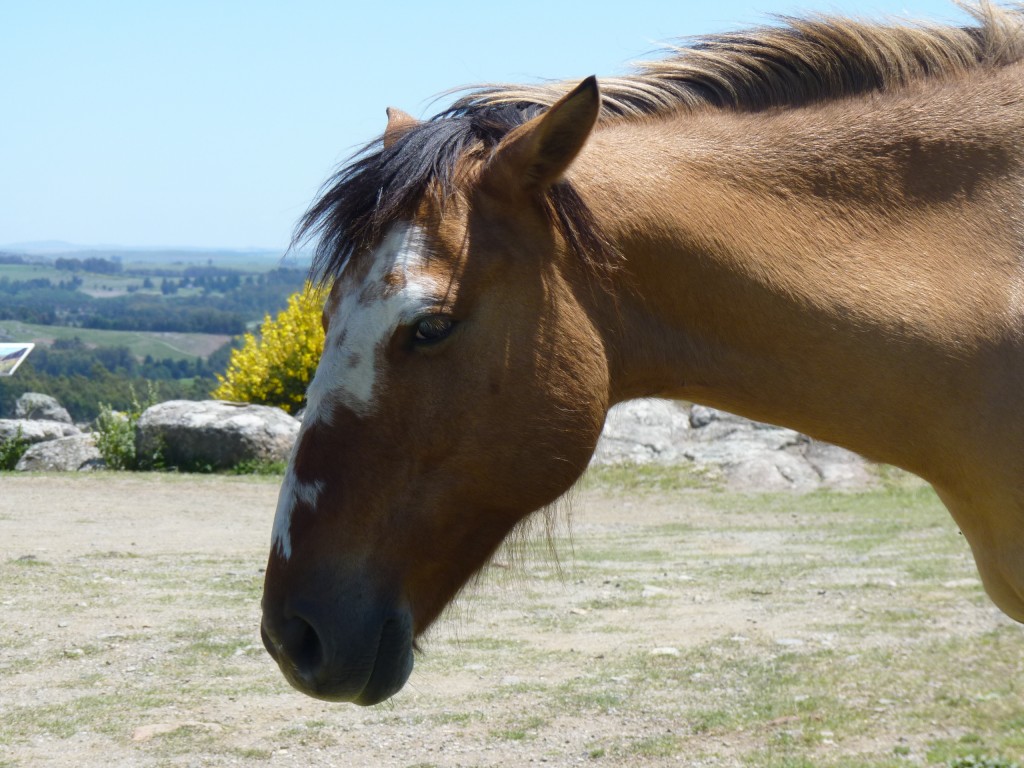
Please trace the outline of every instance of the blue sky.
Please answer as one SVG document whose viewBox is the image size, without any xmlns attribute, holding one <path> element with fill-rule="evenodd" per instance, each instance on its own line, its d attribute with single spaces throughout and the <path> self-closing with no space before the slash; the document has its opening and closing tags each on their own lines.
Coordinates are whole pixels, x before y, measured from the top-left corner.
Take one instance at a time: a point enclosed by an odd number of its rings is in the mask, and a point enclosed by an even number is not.
<svg viewBox="0 0 1024 768">
<path fill-rule="evenodd" d="M 672 38 L 749 26 L 766 20 L 769 14 L 832 11 L 871 17 L 904 16 L 962 22 L 966 17 L 948 0 L 721 0 L 697 3 L 675 0 L 462 2 L 385 0 L 267 2 L 107 0 L 0 0 L 0 246 L 27 241 L 59 240 L 88 245 L 284 248 L 295 222 L 332 168 L 384 128 L 384 108 L 392 104 L 420 117 L 436 112 L 432 98 L 451 87 L 487 81 L 519 82 L 619 73 Z"/>
</svg>

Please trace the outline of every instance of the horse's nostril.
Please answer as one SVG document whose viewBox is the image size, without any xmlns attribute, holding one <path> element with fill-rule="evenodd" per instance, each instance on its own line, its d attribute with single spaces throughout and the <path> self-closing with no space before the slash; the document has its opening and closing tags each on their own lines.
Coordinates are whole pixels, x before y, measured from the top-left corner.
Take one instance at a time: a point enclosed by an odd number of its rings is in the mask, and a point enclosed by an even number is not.
<svg viewBox="0 0 1024 768">
<path fill-rule="evenodd" d="M 281 628 L 279 648 L 292 663 L 298 672 L 306 674 L 313 672 L 319 667 L 323 660 L 324 654 L 320 637 L 312 625 L 304 619 L 298 616 L 293 616 L 285 621 Z"/>
<path fill-rule="evenodd" d="M 294 615 L 286 619 L 274 621 L 265 614 L 261 626 L 261 634 L 265 647 L 270 654 L 283 668 L 287 667 L 304 677 L 312 676 L 323 662 L 324 651 L 320 636 L 310 622 L 299 616 Z"/>
<path fill-rule="evenodd" d="M 348 604 L 345 611 L 324 611 L 319 603 L 292 600 L 282 612 L 270 610 L 265 602 L 261 629 L 265 645 L 290 684 L 300 691 L 327 701 L 346 701 L 366 705 L 380 702 L 400 690 L 413 668 L 413 618 L 405 606 Z M 336 602 L 326 604 L 334 609 Z"/>
</svg>

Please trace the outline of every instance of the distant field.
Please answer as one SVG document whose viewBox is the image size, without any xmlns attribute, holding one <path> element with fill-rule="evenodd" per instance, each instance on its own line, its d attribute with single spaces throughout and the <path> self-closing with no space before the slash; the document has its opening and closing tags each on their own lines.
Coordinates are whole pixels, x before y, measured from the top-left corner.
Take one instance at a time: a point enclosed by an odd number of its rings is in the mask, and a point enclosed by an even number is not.
<svg viewBox="0 0 1024 768">
<path fill-rule="evenodd" d="M 95 330 L 75 327 L 35 325 L 11 320 L 0 320 L 0 340 L 50 344 L 57 339 L 80 338 L 85 344 L 95 346 L 126 346 L 140 359 L 150 354 L 156 359 L 193 359 L 197 357 L 206 358 L 230 340 L 230 336 L 217 334 Z"/>
<path fill-rule="evenodd" d="M 62 281 L 70 281 L 74 276 L 83 279 L 79 291 L 95 298 L 110 298 L 128 293 L 130 289 L 142 294 L 160 295 L 159 285 L 163 277 L 151 276 L 154 288 L 142 288 L 145 275 L 127 274 L 133 270 L 148 271 L 158 270 L 182 274 L 187 267 L 204 266 L 206 262 L 170 262 L 166 263 L 142 262 L 125 263 L 125 272 L 117 274 L 107 274 L 62 270 L 48 264 L 0 264 L 0 279 L 5 277 L 13 282 L 37 279 L 49 279 L 55 286 Z M 261 262 L 254 260 L 244 264 L 216 265 L 236 270 L 244 274 L 260 274 L 268 271 L 278 265 L 270 261 Z M 199 289 L 180 289 L 177 296 L 199 295 Z"/>
<path fill-rule="evenodd" d="M 58 269 L 52 263 L 0 264 L 0 278 L 19 281 L 43 278 L 51 280 L 55 284 L 77 276 L 83 279 L 82 291 L 98 298 L 110 297 L 126 293 L 130 285 L 143 293 L 159 293 L 159 289 L 145 290 L 141 287 L 145 274 L 155 271 L 181 273 L 191 267 L 214 267 L 231 270 L 247 275 L 257 275 L 282 267 L 305 269 L 309 263 L 309 256 L 303 255 L 285 257 L 278 252 L 134 251 L 77 251 L 51 255 L 54 259 L 59 257 L 85 259 L 93 257 L 120 261 L 125 272 L 111 275 Z M 160 277 L 150 277 L 159 286 Z M 190 295 L 186 291 L 178 295 Z M 128 274 L 134 272 L 144 274 Z"/>
<path fill-rule="evenodd" d="M 50 265 L 44 264 L 0 264 L 0 278 L 5 277 L 12 281 L 21 281 L 44 278 L 56 281 L 66 280 L 71 277 L 70 273 L 59 270 Z"/>
<path fill-rule="evenodd" d="M 75 272 L 60 270 L 48 264 L 0 264 L 0 278 L 6 278 L 13 282 L 47 278 L 55 287 L 62 281 L 69 281 L 78 276 L 83 281 L 78 291 L 95 298 L 110 298 L 128 293 L 130 288 L 142 294 L 160 295 L 159 284 L 160 278 L 152 278 L 156 287 L 147 290 L 142 287 L 144 277 L 125 274 L 100 274 L 81 271 Z M 179 266 L 161 265 L 162 269 L 182 271 L 189 265 L 183 264 Z M 180 296 L 190 295 L 199 291 L 181 291 Z M 140 267 L 153 268 L 152 265 L 137 265 Z M 266 271 L 253 269 L 246 272 Z"/>
<path fill-rule="evenodd" d="M 309 260 L 299 260 L 290 258 L 284 261 L 279 257 L 264 257 L 249 255 L 239 255 L 229 260 L 214 260 L 213 265 L 220 268 L 235 270 L 244 273 L 261 273 L 282 267 L 295 268 L 307 268 Z M 208 266 L 208 260 L 192 258 L 186 260 L 170 258 L 166 260 L 148 260 L 122 259 L 125 271 L 162 269 L 174 271 L 184 271 L 187 267 Z"/>
<path fill-rule="evenodd" d="M 281 267 L 304 268 L 309 265 L 310 257 L 306 254 L 290 255 L 286 258 L 279 252 L 165 251 L 74 251 L 50 254 L 46 258 L 71 258 L 84 259 L 92 257 L 119 260 L 126 271 L 141 270 L 158 270 L 181 271 L 189 267 L 213 266 L 245 273 L 260 273 Z M 70 272 L 57 270 L 52 264 L 0 264 L 0 276 L 6 275 L 12 279 L 24 279 L 43 276 L 68 276 Z"/>
</svg>

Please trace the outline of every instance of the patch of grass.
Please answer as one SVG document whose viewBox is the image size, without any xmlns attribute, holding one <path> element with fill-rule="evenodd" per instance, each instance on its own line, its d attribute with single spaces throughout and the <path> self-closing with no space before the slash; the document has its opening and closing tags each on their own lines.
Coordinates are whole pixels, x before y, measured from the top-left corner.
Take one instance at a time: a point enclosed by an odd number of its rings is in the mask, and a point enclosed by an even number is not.
<svg viewBox="0 0 1024 768">
<path fill-rule="evenodd" d="M 479 636 L 462 640 L 461 643 L 466 649 L 470 649 L 482 651 L 504 651 L 517 649 L 521 649 L 525 650 L 523 641 L 514 639 L 494 636 Z"/>
<path fill-rule="evenodd" d="M 664 735 L 649 736 L 631 741 L 626 747 L 624 751 L 628 754 L 651 758 L 664 757 L 672 757 L 682 752 L 683 748 L 682 739 L 672 734 L 662 734 Z"/>
<path fill-rule="evenodd" d="M 13 565 L 21 567 L 46 567 L 51 565 L 51 563 L 40 559 L 34 555 L 24 555 L 9 561 Z"/>
<path fill-rule="evenodd" d="M 273 755 L 273 750 L 266 748 L 247 747 L 245 748 L 233 748 L 228 751 L 229 754 L 247 761 L 253 760 L 268 761 L 272 759 Z"/>
<path fill-rule="evenodd" d="M 591 466 L 581 480 L 581 488 L 585 490 L 591 489 L 623 491 L 630 493 L 670 493 L 696 489 L 707 490 L 715 490 L 721 487 L 721 482 L 714 472 L 700 468 L 694 465 L 672 465 L 623 463 L 623 464 Z"/>
<path fill-rule="evenodd" d="M 689 716 L 689 725 L 693 732 L 697 734 L 702 734 L 721 730 L 732 725 L 735 720 L 735 714 L 726 710 L 720 709 L 711 709 L 709 710 L 697 711 Z"/>
<path fill-rule="evenodd" d="M 655 563 L 664 563 L 669 557 L 669 552 L 663 549 L 649 547 L 650 542 L 639 543 L 635 546 L 630 546 L 629 540 L 622 540 L 621 546 L 615 547 L 609 542 L 609 546 L 603 547 L 588 546 L 575 548 L 574 553 L 574 560 L 576 564 L 587 563 L 600 563 L 620 561 L 626 561 L 634 563 L 644 562 Z"/>
<path fill-rule="evenodd" d="M 268 476 L 283 477 L 287 468 L 287 462 L 254 459 L 242 461 L 229 470 L 227 474 L 238 475 L 263 475 Z"/>
<path fill-rule="evenodd" d="M 607 713 L 628 706 L 630 697 L 623 691 L 615 691 L 603 677 L 578 677 L 564 683 L 556 689 L 555 694 L 559 709 L 570 711 Z"/>
<path fill-rule="evenodd" d="M 211 658 L 224 659 L 247 653 L 253 646 L 252 637 L 229 636 L 210 629 L 199 627 L 177 634 L 175 638 L 177 642 L 176 659 L 177 664 L 190 664 L 201 665 Z"/>
<path fill-rule="evenodd" d="M 522 729 L 514 728 L 513 729 L 495 730 L 491 730 L 491 735 L 498 739 L 510 741 L 519 741 L 527 739 L 527 731 Z"/>
<path fill-rule="evenodd" d="M 965 752 L 961 749 L 952 749 L 960 754 L 944 758 L 947 749 L 934 749 L 928 753 L 928 759 L 951 768 L 1021 768 L 1021 763 L 1001 756 L 971 751 Z"/>
<path fill-rule="evenodd" d="M 171 731 L 154 736 L 151 747 L 157 754 L 174 756 L 189 755 L 199 752 L 209 752 L 215 750 L 221 739 L 220 728 L 213 728 L 203 724 L 184 723 Z"/>
<path fill-rule="evenodd" d="M 430 715 L 430 721 L 439 725 L 467 725 L 475 720 L 483 718 L 483 714 L 479 712 L 457 712 L 448 711 Z"/>
<path fill-rule="evenodd" d="M 142 558 L 142 556 L 132 552 L 114 550 L 103 552 L 91 552 L 84 555 L 83 558 L 101 560 L 137 560 Z"/>
<path fill-rule="evenodd" d="M 755 753 L 744 761 L 744 764 L 759 768 L 821 768 L 821 763 L 804 757 L 784 755 L 777 755 L 770 751 L 764 751 Z M 858 764 L 860 768 L 868 768 L 863 764 Z"/>
<path fill-rule="evenodd" d="M 328 724 L 324 721 L 315 720 L 287 728 L 279 732 L 278 737 L 283 742 L 301 746 L 319 749 L 328 749 L 337 745 L 338 741 Z"/>
<path fill-rule="evenodd" d="M 499 739 L 507 741 L 523 741 L 534 736 L 537 731 L 548 723 L 547 719 L 540 716 L 534 715 L 524 719 L 518 720 L 512 724 L 505 728 L 492 730 L 491 735 Z"/>
</svg>

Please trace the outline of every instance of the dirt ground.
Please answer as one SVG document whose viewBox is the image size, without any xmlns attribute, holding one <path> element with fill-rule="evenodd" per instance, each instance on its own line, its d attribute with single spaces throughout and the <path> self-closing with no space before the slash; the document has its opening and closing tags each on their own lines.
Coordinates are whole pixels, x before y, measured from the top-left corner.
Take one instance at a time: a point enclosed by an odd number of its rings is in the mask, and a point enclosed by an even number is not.
<svg viewBox="0 0 1024 768">
<path fill-rule="evenodd" d="M 993 609 L 980 590 L 969 554 L 953 525 L 923 492 L 874 497 L 863 505 L 830 494 L 814 500 L 584 489 L 573 504 L 571 539 L 563 526 L 553 535 L 560 557 L 552 557 L 542 534 L 501 555 L 489 572 L 428 635 L 407 689 L 382 706 L 367 709 L 315 701 L 290 690 L 262 648 L 258 633 L 260 589 L 277 492 L 275 479 L 108 473 L 76 476 L 0 476 L 0 766 L 250 766 L 757 765 L 889 765 L 895 754 L 907 764 L 931 765 L 969 744 L 1005 755 L 1017 747 L 998 724 L 1024 721 L 1020 692 L 1014 685 L 1024 668 L 1020 629 Z M 961 671 L 944 671 L 952 654 Z"/>
</svg>

